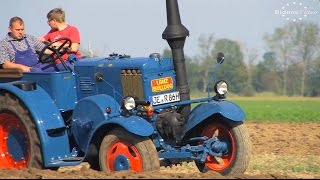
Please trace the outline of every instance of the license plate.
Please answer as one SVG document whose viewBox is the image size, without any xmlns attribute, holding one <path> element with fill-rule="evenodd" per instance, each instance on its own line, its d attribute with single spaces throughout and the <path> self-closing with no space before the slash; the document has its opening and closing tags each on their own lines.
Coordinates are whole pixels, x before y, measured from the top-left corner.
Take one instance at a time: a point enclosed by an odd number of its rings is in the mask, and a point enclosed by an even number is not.
<svg viewBox="0 0 320 180">
<path fill-rule="evenodd" d="M 171 92 L 173 93 L 162 94 L 154 96 L 152 96 L 150 97 L 150 101 L 151 101 L 153 105 L 157 105 L 162 104 L 173 102 L 180 101 L 180 97 L 179 92 Z"/>
</svg>

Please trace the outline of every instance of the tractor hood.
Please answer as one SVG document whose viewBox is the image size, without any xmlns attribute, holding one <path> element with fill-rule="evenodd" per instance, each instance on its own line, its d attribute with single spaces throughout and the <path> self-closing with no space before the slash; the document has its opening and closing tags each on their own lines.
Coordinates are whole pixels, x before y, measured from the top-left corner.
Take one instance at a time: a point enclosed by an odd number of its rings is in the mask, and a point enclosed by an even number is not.
<svg viewBox="0 0 320 180">
<path fill-rule="evenodd" d="M 94 68 L 121 69 L 138 69 L 142 71 L 144 73 L 153 73 L 163 71 L 173 70 L 173 64 L 172 60 L 173 59 L 160 57 L 159 55 L 152 56 L 151 54 L 149 57 L 133 57 L 135 58 L 116 56 L 117 57 L 99 58 L 87 58 L 79 60 L 75 65 L 75 69 L 78 72 L 82 72 L 77 70 L 84 68 L 86 69 L 90 68 Z"/>
<path fill-rule="evenodd" d="M 137 57 L 133 58 L 120 56 L 111 56 L 107 58 L 90 58 L 82 59 L 76 62 L 74 69 L 78 87 L 77 91 L 77 95 L 79 99 L 89 96 L 100 94 L 110 94 L 120 103 L 125 96 L 132 96 L 137 97 L 141 100 L 146 100 L 151 101 L 161 94 L 175 93 L 177 91 L 176 86 L 176 76 L 172 59 L 170 58 L 163 58 L 157 52 L 147 57 Z M 162 103 L 168 103 L 171 101 L 166 101 L 164 102 L 154 102 L 154 105 L 159 105 Z"/>
</svg>

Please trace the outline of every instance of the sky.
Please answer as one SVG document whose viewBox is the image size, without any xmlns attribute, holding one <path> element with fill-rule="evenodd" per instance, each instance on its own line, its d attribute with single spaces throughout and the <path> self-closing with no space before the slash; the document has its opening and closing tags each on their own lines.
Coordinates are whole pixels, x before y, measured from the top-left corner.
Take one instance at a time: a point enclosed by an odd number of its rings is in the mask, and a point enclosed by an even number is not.
<svg viewBox="0 0 320 180">
<path fill-rule="evenodd" d="M 131 55 L 133 57 L 144 57 L 155 52 L 162 53 L 165 48 L 169 48 L 168 44 L 162 37 L 162 33 L 167 25 L 166 19 L 165 0 L 55 0 L 2 0 L 0 8 L 0 39 L 4 38 L 8 30 L 9 19 L 14 16 L 19 16 L 24 20 L 26 33 L 39 37 L 47 33 L 49 29 L 46 16 L 49 11 L 54 8 L 59 7 L 65 10 L 67 23 L 75 26 L 79 28 L 81 39 L 81 49 L 88 50 L 89 43 L 94 53 L 100 56 L 107 56 L 112 53 Z M 290 21 L 311 21 L 318 24 L 320 19 L 320 0 L 178 0 L 182 24 L 189 30 L 190 35 L 187 37 L 184 49 L 185 54 L 190 57 L 199 55 L 199 37 L 205 35 L 213 35 L 216 39 L 223 38 L 227 38 L 238 42 L 246 49 L 257 49 L 259 54 L 264 53 L 266 46 L 263 41 L 263 37 L 266 33 L 271 34 L 275 28 L 283 26 Z"/>
</svg>

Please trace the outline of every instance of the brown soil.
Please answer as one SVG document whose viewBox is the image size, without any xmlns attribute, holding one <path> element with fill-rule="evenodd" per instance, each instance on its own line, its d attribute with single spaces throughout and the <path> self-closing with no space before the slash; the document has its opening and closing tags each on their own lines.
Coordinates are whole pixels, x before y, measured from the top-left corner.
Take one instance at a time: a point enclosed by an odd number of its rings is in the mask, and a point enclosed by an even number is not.
<svg viewBox="0 0 320 180">
<path fill-rule="evenodd" d="M 59 171 L 31 169 L 17 170 L 0 170 L 0 178 L 15 178 L 58 179 L 113 179 L 117 178 L 126 179 L 138 179 L 161 179 L 197 179 L 202 178 L 209 179 L 223 179 L 227 178 L 246 179 L 276 179 L 280 178 L 284 179 L 299 178 L 320 178 L 320 172 L 311 174 L 305 173 L 296 173 L 292 174 L 280 171 L 271 173 L 260 171 L 249 170 L 242 175 L 231 177 L 224 177 L 214 172 L 204 173 L 199 173 L 193 164 L 194 163 L 185 164 L 181 166 L 177 166 L 170 168 L 161 167 L 160 171 L 155 172 L 135 173 L 126 171 L 111 173 L 106 173 L 92 170 L 87 163 L 82 163 L 81 165 L 70 167 L 62 167 L 57 170 Z M 262 123 L 246 121 L 245 123 L 251 138 L 253 149 L 253 153 L 252 162 L 260 162 L 267 161 L 268 158 L 285 156 L 302 157 L 309 155 L 318 159 L 320 159 L 320 122 L 314 123 Z"/>
</svg>

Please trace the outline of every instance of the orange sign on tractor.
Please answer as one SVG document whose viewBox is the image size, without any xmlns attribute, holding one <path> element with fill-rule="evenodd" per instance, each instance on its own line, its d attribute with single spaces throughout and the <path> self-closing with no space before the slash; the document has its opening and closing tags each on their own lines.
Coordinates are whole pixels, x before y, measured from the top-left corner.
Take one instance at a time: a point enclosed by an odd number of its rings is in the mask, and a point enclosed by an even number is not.
<svg viewBox="0 0 320 180">
<path fill-rule="evenodd" d="M 152 91 L 153 92 L 160 92 L 169 90 L 173 89 L 173 82 L 172 77 L 164 77 L 166 78 L 155 79 L 151 81 Z"/>
</svg>

